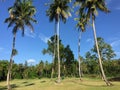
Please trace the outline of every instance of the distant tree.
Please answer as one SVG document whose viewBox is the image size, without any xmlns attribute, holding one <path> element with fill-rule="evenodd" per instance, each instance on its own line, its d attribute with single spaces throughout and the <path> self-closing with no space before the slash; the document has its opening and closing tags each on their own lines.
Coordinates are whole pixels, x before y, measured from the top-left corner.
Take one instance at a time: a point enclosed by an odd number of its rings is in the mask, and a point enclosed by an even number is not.
<svg viewBox="0 0 120 90">
<path fill-rule="evenodd" d="M 41 60 L 39 64 L 36 66 L 37 70 L 37 74 L 39 78 L 41 78 L 43 74 L 44 66 L 44 62 Z"/>
<path fill-rule="evenodd" d="M 24 79 L 28 79 L 28 71 L 29 67 L 28 66 L 28 62 L 26 60 L 24 66 L 23 77 Z"/>
<path fill-rule="evenodd" d="M 0 60 L 0 81 L 5 80 L 6 80 L 7 72 L 8 61 L 6 60 Z"/>
<path fill-rule="evenodd" d="M 22 30 L 22 35 L 24 35 L 25 27 L 26 26 L 30 27 L 33 32 L 33 27 L 31 23 L 31 22 L 35 22 L 37 21 L 32 18 L 35 14 L 36 10 L 34 6 L 32 4 L 32 0 L 15 0 L 15 2 L 13 6 L 8 9 L 10 15 L 7 19 L 6 17 L 5 23 L 9 23 L 8 26 L 9 27 L 13 26 L 13 32 L 12 30 L 13 34 L 13 41 L 12 50 L 11 54 L 10 61 L 8 68 L 7 81 L 8 90 L 11 90 L 10 84 L 9 80 L 10 82 L 10 74 L 12 67 L 12 63 L 14 55 L 13 52 L 15 49 L 16 34 L 18 30 Z"/>
<path fill-rule="evenodd" d="M 67 45 L 64 50 L 65 59 L 64 63 L 65 65 L 64 69 L 65 67 L 66 75 L 71 76 L 72 76 L 73 68 L 74 59 L 74 55 L 72 51 L 73 50 L 71 50 L 69 45 Z"/>
<path fill-rule="evenodd" d="M 99 50 L 102 60 L 112 60 L 110 59 L 114 58 L 115 54 L 116 55 L 113 50 L 111 46 L 105 42 L 103 38 L 99 37 L 97 38 Z M 94 56 L 98 57 L 97 54 L 97 50 L 95 44 L 94 47 L 90 50 L 96 55 Z"/>
<path fill-rule="evenodd" d="M 106 66 L 103 61 L 106 60 L 111 60 L 115 55 L 114 51 L 113 51 L 111 46 L 105 42 L 103 38 L 99 37 L 97 38 L 99 49 L 100 49 L 100 53 L 102 60 L 102 64 L 103 62 L 104 66 Z M 98 72 L 99 68 L 99 67 L 95 65 L 98 63 L 98 58 L 96 46 L 94 45 L 92 49 L 86 53 L 86 59 L 88 63 L 88 65 L 87 63 L 89 71 L 94 71 L 89 73 L 96 73 L 94 72 L 98 73 L 100 72 Z M 106 73 L 107 71 L 109 69 L 106 69 Z"/>
<path fill-rule="evenodd" d="M 52 64 L 52 66 L 51 79 L 57 70 L 58 72 L 57 68 L 58 70 L 57 64 L 58 66 L 57 59 L 57 50 L 54 49 L 54 45 L 57 46 L 55 42 L 53 41 L 56 39 L 57 39 L 57 34 L 56 36 L 52 36 L 48 42 L 47 41 L 48 47 L 49 48 L 43 49 L 42 53 L 44 54 L 48 54 L 52 56 L 52 61 L 53 59 Z M 64 44 L 63 46 L 61 39 L 59 42 L 60 53 L 61 52 L 60 56 L 61 60 L 61 65 L 62 63 L 63 57 L 63 53 L 61 53 L 65 51 L 63 51 L 64 49 Z M 56 41 L 57 41 L 58 40 L 56 40 Z"/>
<path fill-rule="evenodd" d="M 70 11 L 69 13 L 70 9 L 68 5 L 69 4 L 71 0 L 53 0 L 51 4 L 50 5 L 49 9 L 47 11 L 47 16 L 49 16 L 49 20 L 51 21 L 55 20 L 57 34 L 58 38 L 57 36 L 57 51 L 58 65 L 58 84 L 61 80 L 59 79 L 61 78 L 60 75 L 60 61 L 59 46 L 59 23 L 61 19 L 65 24 L 67 18 L 72 15 L 70 13 Z"/>
<path fill-rule="evenodd" d="M 93 54 L 89 51 L 88 51 L 85 56 L 85 61 L 86 59 L 85 63 L 87 66 L 87 73 L 90 74 L 95 74 L 99 73 L 98 69 L 99 70 L 97 63 L 98 65 L 98 63 L 97 59 L 95 55 L 91 55 Z"/>
</svg>

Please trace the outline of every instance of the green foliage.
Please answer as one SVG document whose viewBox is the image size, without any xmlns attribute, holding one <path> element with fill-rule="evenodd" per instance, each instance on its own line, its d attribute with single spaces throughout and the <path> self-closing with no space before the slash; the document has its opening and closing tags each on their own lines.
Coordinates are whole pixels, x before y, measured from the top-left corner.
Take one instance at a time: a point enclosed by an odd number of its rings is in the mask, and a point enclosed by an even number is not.
<svg viewBox="0 0 120 90">
<path fill-rule="evenodd" d="M 99 51 L 102 58 L 102 60 L 110 60 L 115 57 L 116 54 L 114 52 L 111 46 L 105 42 L 103 38 L 99 37 L 97 39 L 98 43 Z M 93 55 L 97 57 L 95 58 L 99 58 L 97 56 L 97 50 L 95 44 L 91 50 L 92 55 L 93 57 Z"/>
<path fill-rule="evenodd" d="M 65 23 L 67 18 L 70 16 L 71 16 L 70 10 L 71 10 L 70 7 L 68 5 L 71 1 L 70 0 L 53 0 L 52 3 L 50 3 L 49 9 L 46 11 L 46 15 L 49 16 L 49 19 L 50 21 L 53 21 L 53 20 L 58 21 L 59 18 L 60 18 L 60 20 L 62 20 Z M 56 16 L 59 15 L 58 17 Z M 58 17 L 60 17 L 58 18 Z"/>
<path fill-rule="evenodd" d="M 72 76 L 72 75 L 74 71 L 73 66 L 74 68 L 74 56 L 72 50 L 71 50 L 69 45 L 68 44 L 65 48 L 64 45 L 62 43 L 61 39 L 59 42 L 60 44 L 59 43 L 60 47 L 60 51 L 61 65 L 61 75 L 64 76 L 68 76 L 66 75 Z M 43 54 L 47 54 L 47 53 L 53 56 L 54 52 L 54 51 L 55 47 L 54 49 L 54 43 L 55 45 L 57 44 L 53 42 L 55 41 L 54 40 L 55 36 L 52 36 L 50 39 L 50 41 L 48 41 L 48 48 L 47 49 L 43 49 Z M 57 64 L 58 64 L 57 61 L 56 56 L 57 58 L 57 51 L 55 51 L 56 52 L 55 55 L 55 61 L 54 59 L 52 67 L 54 67 L 54 72 L 55 70 L 54 74 L 57 74 L 57 69 L 58 71 L 57 67 L 58 69 Z M 57 40 L 57 37 L 56 38 Z"/>
<path fill-rule="evenodd" d="M 25 28 L 24 30 L 25 26 L 31 27 L 30 28 L 33 32 L 33 27 L 31 23 L 32 22 L 36 23 L 37 21 L 32 17 L 35 15 L 36 11 L 35 7 L 32 5 L 32 1 L 30 0 L 15 0 L 15 2 L 13 6 L 8 9 L 10 16 L 9 17 L 5 19 L 5 23 L 8 23 L 8 27 L 14 26 L 13 29 L 13 34 L 17 34 L 15 33 L 19 30 L 22 30 L 22 35 L 24 35 L 24 32 Z"/>
<path fill-rule="evenodd" d="M 102 58 L 102 60 L 110 60 L 115 57 L 116 54 L 114 52 L 112 48 L 109 44 L 105 42 L 103 38 L 99 37 L 97 39 L 99 48 L 100 50 L 100 54 Z M 85 56 L 87 60 L 98 60 L 97 49 L 96 51 L 96 47 L 95 44 L 91 50 L 87 52 Z"/>
<path fill-rule="evenodd" d="M 25 64 L 19 64 L 13 63 L 12 74 L 12 79 L 28 79 L 41 78 L 39 79 L 46 77 L 46 78 L 50 78 L 51 76 L 52 67 L 52 63 L 44 62 L 41 60 L 40 63 L 34 66 L 27 66 L 25 61 Z M 95 60 L 91 58 L 90 59 L 88 58 L 84 59 L 84 57 L 81 62 L 82 72 L 82 76 L 86 76 L 86 75 L 90 77 L 96 77 L 100 75 L 98 64 L 99 63 Z M 62 78 L 69 77 L 78 77 L 78 62 L 77 60 L 73 60 L 72 63 L 70 60 L 67 62 L 62 63 L 61 68 L 62 72 L 61 73 Z M 103 64 L 106 75 L 110 77 L 118 77 L 120 75 L 119 71 L 120 73 L 120 59 L 116 60 L 107 60 L 103 61 Z M 7 75 L 8 61 L 6 60 L 0 60 L 0 81 L 5 80 L 6 80 Z M 57 72 L 54 72 L 53 78 L 57 77 Z M 57 68 L 57 67 L 58 66 L 54 67 Z"/>
<path fill-rule="evenodd" d="M 7 60 L 0 60 L 0 82 L 2 80 L 6 80 L 7 74 L 8 62 Z"/>
</svg>

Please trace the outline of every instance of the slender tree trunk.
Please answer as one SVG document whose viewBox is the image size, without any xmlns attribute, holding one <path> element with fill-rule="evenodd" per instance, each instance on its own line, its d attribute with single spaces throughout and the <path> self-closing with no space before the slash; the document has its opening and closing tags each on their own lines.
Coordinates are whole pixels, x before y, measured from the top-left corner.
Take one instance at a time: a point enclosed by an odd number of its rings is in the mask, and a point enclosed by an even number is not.
<svg viewBox="0 0 120 90">
<path fill-rule="evenodd" d="M 8 68 L 7 79 L 7 86 L 8 90 L 12 90 L 10 84 L 11 76 L 11 72 L 13 60 L 14 54 L 13 56 L 13 52 L 15 48 L 15 44 L 16 34 L 14 34 L 13 39 L 12 50 L 10 60 Z"/>
<path fill-rule="evenodd" d="M 82 31 L 80 31 L 78 43 L 78 56 L 79 68 L 79 76 L 81 81 L 81 75 L 82 77 L 81 72 L 81 66 L 80 53 L 80 43 L 81 39 Z"/>
<path fill-rule="evenodd" d="M 58 20 L 57 21 L 57 52 L 58 56 L 57 54 L 58 58 L 58 83 L 62 82 L 61 81 L 60 78 L 61 80 L 60 71 L 60 60 L 59 47 L 59 13 L 57 16 Z"/>
<path fill-rule="evenodd" d="M 92 19 L 92 24 L 94 35 L 95 42 L 98 55 L 100 68 L 102 76 L 105 82 L 108 86 L 112 85 L 106 78 L 103 68 L 102 62 L 99 50 L 97 39 L 95 26 L 94 17 Z"/>
<path fill-rule="evenodd" d="M 57 33 L 56 29 L 57 23 L 55 21 L 55 25 L 54 36 L 54 50 L 53 55 L 53 59 L 52 63 L 53 63 L 51 75 L 51 80 L 52 80 L 54 72 L 54 64 L 56 53 L 56 31 Z"/>
</svg>

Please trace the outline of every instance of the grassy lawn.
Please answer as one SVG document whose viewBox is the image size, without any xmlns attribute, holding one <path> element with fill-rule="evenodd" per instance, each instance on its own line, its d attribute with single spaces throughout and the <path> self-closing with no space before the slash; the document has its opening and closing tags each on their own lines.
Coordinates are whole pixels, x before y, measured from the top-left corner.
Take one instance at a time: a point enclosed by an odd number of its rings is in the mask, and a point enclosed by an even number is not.
<svg viewBox="0 0 120 90">
<path fill-rule="evenodd" d="M 52 81 L 49 79 L 36 79 L 24 80 L 26 79 L 22 80 L 14 80 L 12 81 L 12 85 L 13 89 L 11 90 L 120 90 L 120 82 L 112 82 L 113 86 L 109 86 L 111 87 L 105 85 L 105 84 L 102 80 L 94 79 L 83 78 L 83 81 L 79 81 L 79 79 L 73 78 L 69 78 L 62 80 L 63 81 L 59 84 L 55 83 L 55 80 L 52 80 Z M 0 82 L 0 90 L 7 90 L 6 87 L 6 82 Z"/>
</svg>

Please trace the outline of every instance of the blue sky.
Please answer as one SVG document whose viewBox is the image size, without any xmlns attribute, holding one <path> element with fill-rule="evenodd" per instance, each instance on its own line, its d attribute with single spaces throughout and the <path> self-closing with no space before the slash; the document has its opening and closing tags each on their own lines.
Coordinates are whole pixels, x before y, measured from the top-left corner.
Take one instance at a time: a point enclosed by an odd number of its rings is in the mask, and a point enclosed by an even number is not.
<svg viewBox="0 0 120 90">
<path fill-rule="evenodd" d="M 14 57 L 14 61 L 17 63 L 23 63 L 26 61 L 34 63 L 39 63 L 40 60 L 44 60 L 44 61 L 48 60 L 50 63 L 52 59 L 51 56 L 47 55 L 43 55 L 42 52 L 43 48 L 47 48 L 47 41 L 54 33 L 54 26 L 55 28 L 54 22 L 49 23 L 49 19 L 46 15 L 46 13 L 45 13 L 48 7 L 44 5 L 47 2 L 51 0 L 34 0 L 34 5 L 36 6 L 37 10 L 36 16 L 34 17 L 38 20 L 38 24 L 33 24 L 34 28 L 34 33 L 31 33 L 29 29 L 30 28 L 26 28 L 25 35 L 23 38 L 21 35 L 21 31 L 18 31 L 16 39 L 16 48 L 18 51 L 18 55 Z M 117 55 L 116 58 L 120 58 L 120 14 L 120 0 L 106 0 L 106 3 L 108 7 L 111 11 L 111 13 L 107 14 L 106 14 L 99 12 L 99 14 L 96 19 L 96 23 L 97 36 L 104 38 L 105 42 L 109 43 L 113 48 L 113 49 Z M 12 31 L 12 27 L 8 29 L 7 26 L 9 24 L 5 24 L 4 21 L 9 15 L 8 12 L 8 7 L 12 6 L 14 1 L 15 0 L 7 0 L 4 2 L 0 2 L 0 60 L 9 60 L 11 52 L 12 42 L 13 36 Z M 65 46 L 69 44 L 75 56 L 75 58 L 77 58 L 77 54 L 78 36 L 78 32 L 75 27 L 76 21 L 75 23 L 74 19 L 76 16 L 77 15 L 72 15 L 72 17 L 68 18 L 66 25 L 61 22 L 60 23 L 60 37 L 62 41 L 62 42 Z M 93 39 L 94 41 L 92 29 L 89 25 L 87 29 L 82 35 L 81 46 L 81 55 L 84 56 L 86 52 L 90 50 L 94 44 Z"/>
</svg>

